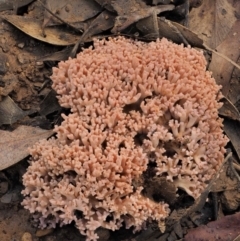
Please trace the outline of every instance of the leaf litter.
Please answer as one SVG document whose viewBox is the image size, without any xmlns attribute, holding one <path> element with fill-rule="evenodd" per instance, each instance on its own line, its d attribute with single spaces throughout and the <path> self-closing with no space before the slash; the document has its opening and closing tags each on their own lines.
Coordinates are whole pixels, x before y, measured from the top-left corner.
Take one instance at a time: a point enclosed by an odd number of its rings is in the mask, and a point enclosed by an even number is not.
<svg viewBox="0 0 240 241">
<path fill-rule="evenodd" d="M 50 0 L 46 1 L 46 8 L 50 10 L 65 22 L 72 24 L 79 22 L 82 22 L 95 16 L 99 13 L 101 12 L 101 6 L 97 3 L 95 1 L 83 0 L 79 1 L 77 0 L 73 0 L 70 2 L 63 0 L 55 1 L 57 0 Z M 44 13 L 44 17 L 43 26 L 47 26 L 63 24 L 45 9 Z"/>
<path fill-rule="evenodd" d="M 214 49 L 226 38 L 237 19 L 234 12 L 235 10 L 233 6 L 227 1 L 223 0 L 214 0 L 216 1 L 209 0 L 205 0 L 200 7 L 192 10 L 189 16 L 190 20 L 189 28 L 195 32 L 199 33 L 199 35 L 210 48 Z"/>
<path fill-rule="evenodd" d="M 29 155 L 28 148 L 30 148 L 33 144 L 39 140 L 50 137 L 53 133 L 52 130 L 43 130 L 39 128 L 28 126 L 20 126 L 12 132 L 1 130 L 0 131 L 0 137 L 1 135 L 0 143 L 0 170 L 3 170 L 15 164 L 23 159 Z"/>
<path fill-rule="evenodd" d="M 23 111 L 22 109 L 18 107 L 14 101 L 8 96 L 5 96 L 0 103 L 0 125 L 8 124 L 11 125 L 15 123 L 17 121 L 28 115 L 33 113 L 35 111 L 33 110 Z"/>
<path fill-rule="evenodd" d="M 240 50 L 239 45 L 239 33 L 240 5 L 239 1 L 209 0 L 132 0 L 128 1 L 118 0 L 81 0 L 68 2 L 55 0 L 45 1 L 13 1 L 8 2 L 0 1 L 1 18 L 5 20 L 0 28 L 0 32 L 3 37 L 0 48 L 7 57 L 3 56 L 0 86 L 1 93 L 0 112 L 1 140 L 0 138 L 1 158 L 0 187 L 4 190 L 2 198 L 7 203 L 14 203 L 13 196 L 8 188 L 22 182 L 13 178 L 17 175 L 22 175 L 27 165 L 26 161 L 20 161 L 28 156 L 27 147 L 42 138 L 47 138 L 52 135 L 52 131 L 34 127 L 38 125 L 52 128 L 61 118 L 59 113 L 68 111 L 59 107 L 55 94 L 51 89 L 49 78 L 51 68 L 59 61 L 74 57 L 81 47 L 89 46 L 94 37 L 99 38 L 113 36 L 120 34 L 145 41 L 152 41 L 159 37 L 165 37 L 177 43 L 191 46 L 202 50 L 208 58 L 208 64 L 217 82 L 223 86 L 223 106 L 218 113 L 224 117 L 224 129 L 230 140 L 229 146 L 230 150 L 222 169 L 210 183 L 199 199 L 194 202 L 184 193 L 180 193 L 178 197 L 174 196 L 174 187 L 167 185 L 161 178 L 147 182 L 145 186 L 145 195 L 166 198 L 171 205 L 172 212 L 166 223 L 159 223 L 159 227 L 151 225 L 144 231 L 133 236 L 125 230 L 110 234 L 105 232 L 105 240 L 129 240 L 134 237 L 137 241 L 160 240 L 197 240 L 198 236 L 206 240 L 212 240 L 219 236 L 222 240 L 237 239 L 239 234 L 235 226 L 238 222 L 240 201 L 239 188 L 240 179 L 239 175 L 240 169 L 239 161 L 240 155 L 239 145 L 240 121 L 239 112 L 240 108 L 239 85 L 240 72 L 239 61 Z M 65 227 L 48 236 L 63 241 L 63 232 L 69 228 Z M 73 228 L 71 240 L 79 240 L 79 234 Z M 12 35 L 15 27 L 25 34 Z M 14 234 L 7 230 L 8 240 L 15 238 Z M 29 62 L 21 58 L 25 55 L 31 57 Z M 221 219 L 211 222 L 219 214 Z M 18 52 L 20 63 L 15 59 Z M 30 234 L 34 236 L 34 231 L 29 229 Z M 14 217 L 14 210 L 8 209 Z M 23 126 L 22 123 L 28 123 L 29 126 Z M 201 228 L 195 228 L 200 225 L 206 225 Z M 4 241 L 4 237 L 0 235 L 0 239 Z M 229 226 L 229 219 L 233 222 Z M 226 215 L 235 212 L 232 216 Z M 29 230 L 23 226 L 24 231 Z M 38 239 L 44 240 L 44 237 Z"/>
</svg>

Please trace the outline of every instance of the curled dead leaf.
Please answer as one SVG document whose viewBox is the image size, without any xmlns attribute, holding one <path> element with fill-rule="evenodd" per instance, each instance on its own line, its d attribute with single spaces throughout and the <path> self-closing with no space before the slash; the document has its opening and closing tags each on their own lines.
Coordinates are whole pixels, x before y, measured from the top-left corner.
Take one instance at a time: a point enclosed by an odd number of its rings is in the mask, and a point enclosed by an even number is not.
<svg viewBox="0 0 240 241">
<path fill-rule="evenodd" d="M 58 27 L 47 27 L 43 30 L 45 31 L 45 36 L 43 35 L 42 28 L 42 22 L 36 19 L 22 16 L 10 15 L 6 15 L 2 17 L 10 23 L 28 35 L 34 38 L 47 43 L 55 45 L 64 46 L 71 45 L 77 42 L 79 35 L 76 35 L 71 33 L 66 30 L 66 28 Z"/>
</svg>

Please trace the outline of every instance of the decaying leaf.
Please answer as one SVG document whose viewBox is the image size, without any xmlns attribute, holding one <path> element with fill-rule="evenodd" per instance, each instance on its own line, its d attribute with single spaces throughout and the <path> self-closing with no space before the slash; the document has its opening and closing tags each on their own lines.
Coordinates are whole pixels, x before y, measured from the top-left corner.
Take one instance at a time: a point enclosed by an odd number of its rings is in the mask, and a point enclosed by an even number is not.
<svg viewBox="0 0 240 241">
<path fill-rule="evenodd" d="M 221 195 L 221 202 L 224 207 L 224 210 L 226 210 L 230 212 L 236 211 L 239 208 L 240 204 L 240 193 L 237 187 L 235 190 L 228 190 L 224 191 Z"/>
<path fill-rule="evenodd" d="M 109 29 L 113 27 L 114 23 L 114 18 L 115 20 L 116 15 L 111 12 L 110 13 L 107 9 L 100 14 L 92 21 L 87 29 L 86 29 L 81 38 L 81 42 L 84 42 L 88 40 L 93 36 Z"/>
<path fill-rule="evenodd" d="M 231 97 L 232 93 L 230 92 L 231 88 L 230 79 L 231 81 L 232 74 L 234 67 L 234 66 L 223 58 L 218 55 L 214 53 L 212 55 L 212 60 L 210 64 L 209 69 L 213 74 L 213 76 L 216 80 L 218 84 L 222 85 L 222 93 L 232 101 L 235 103 Z M 217 51 L 223 54 L 231 59 L 232 61 L 237 62 L 238 59 L 240 55 L 239 41 L 240 37 L 240 20 L 236 21 L 223 42 L 217 47 Z M 238 84 L 238 93 L 240 89 Z"/>
<path fill-rule="evenodd" d="M 198 37 L 198 35 L 187 28 L 175 22 L 170 21 L 163 18 L 158 18 L 159 37 L 164 37 L 172 40 L 173 42 L 178 43 L 183 43 L 183 37 L 187 42 L 187 43 L 194 47 L 204 48 L 203 45 L 203 41 L 202 39 Z M 145 35 L 147 35 L 153 32 L 153 28 L 151 19 L 149 22 L 149 18 L 147 18 L 139 21 L 136 25 L 139 30 Z"/>
<path fill-rule="evenodd" d="M 200 7 L 192 10 L 189 15 L 189 25 L 190 29 L 194 31 L 204 40 L 205 44 L 209 46 L 210 48 L 215 49 L 225 38 L 229 32 L 236 20 L 234 9 L 228 1 L 224 0 L 205 0 Z"/>
<path fill-rule="evenodd" d="M 230 140 L 237 154 L 239 159 L 240 159 L 240 144 L 239 146 L 240 140 L 240 123 L 237 121 L 231 120 L 226 118 L 224 121 L 224 130 L 226 134 Z"/>
<path fill-rule="evenodd" d="M 0 170 L 6 169 L 7 168 L 15 164 L 23 159 L 29 155 L 28 148 L 32 146 L 33 144 L 42 139 L 50 137 L 53 133 L 53 131 L 51 130 L 44 130 L 39 128 L 27 126 L 20 126 L 12 132 L 0 130 Z"/>
<path fill-rule="evenodd" d="M 115 12 L 114 8 L 112 6 L 112 0 L 95 0 L 101 7 L 107 9 L 108 11 Z"/>
<path fill-rule="evenodd" d="M 235 106 L 240 110 L 240 94 L 239 96 L 240 90 L 239 80 L 240 74 L 240 69 L 236 68 L 234 68 L 232 74 L 230 84 L 230 90 L 228 96 L 228 97 Z M 240 54 L 237 63 L 238 64 L 240 65 Z"/>
<path fill-rule="evenodd" d="M 0 125 L 6 124 L 10 124 L 10 125 L 21 119 L 26 116 L 34 112 L 32 111 L 24 111 L 16 105 L 14 101 L 8 96 L 5 96 L 0 103 Z"/>
<path fill-rule="evenodd" d="M 239 235 L 240 235 L 239 222 L 240 224 L 240 212 L 238 212 L 238 213 L 221 218 L 218 220 L 211 222 L 210 222 L 206 225 L 190 230 L 186 236 L 184 237 L 184 241 L 208 241 L 212 240 L 227 241 L 233 240 L 235 238 Z"/>
<path fill-rule="evenodd" d="M 3 16 L 3 18 L 10 23 L 28 35 L 34 38 L 47 43 L 54 45 L 64 46 L 71 45 L 76 43 L 80 35 L 76 35 L 72 33 L 68 32 L 66 28 L 56 27 L 47 27 L 43 30 L 45 30 L 45 36 L 43 36 L 42 31 L 42 25 L 41 21 L 37 20 L 37 19 L 20 16 L 12 15 L 7 15 Z"/>
<path fill-rule="evenodd" d="M 238 110 L 233 104 L 230 100 L 225 97 L 222 100 L 221 98 L 221 102 L 223 102 L 223 106 L 219 109 L 219 114 L 225 117 L 227 117 L 233 120 L 237 120 L 240 121 L 240 114 Z"/>
<path fill-rule="evenodd" d="M 70 46 L 68 46 L 63 49 L 64 50 L 59 51 L 49 54 L 42 56 L 37 59 L 39 61 L 45 62 L 46 61 L 64 61 L 68 59 L 72 50 L 72 47 Z"/>
<path fill-rule="evenodd" d="M 47 1 L 46 2 L 46 7 L 63 20 L 68 23 L 73 23 L 82 22 L 97 15 L 102 10 L 101 6 L 94 1 L 92 0 L 74 0 L 70 1 L 60 0 L 49 0 Z M 49 25 L 63 24 L 57 20 L 59 19 L 57 19 L 47 11 L 45 11 L 44 14 L 44 21 L 43 26 L 51 26 Z"/>
<path fill-rule="evenodd" d="M 112 2 L 112 6 L 118 14 L 118 15 L 115 20 L 115 24 L 113 29 L 112 30 L 113 34 L 114 33 L 120 32 L 125 29 L 132 24 L 142 19 L 146 18 L 150 16 L 155 12 L 155 14 L 158 14 L 165 11 L 169 11 L 174 9 L 174 5 L 164 5 L 150 6 L 146 5 L 144 1 L 140 0 L 113 0 Z"/>
<path fill-rule="evenodd" d="M 32 0 L 1 0 L 0 3 L 0 11 L 15 9 L 20 8 L 18 7 L 22 7 L 34 1 Z"/>
<path fill-rule="evenodd" d="M 100 14 L 90 23 L 89 27 L 85 30 L 83 34 L 73 48 L 70 56 L 74 58 L 76 54 L 79 46 L 80 45 L 85 42 L 88 41 L 95 35 L 109 29 L 113 27 L 114 23 L 114 20 L 116 16 L 115 14 L 107 10 L 105 10 Z"/>
<path fill-rule="evenodd" d="M 227 163 L 225 163 L 222 170 L 219 175 L 218 179 L 213 184 L 211 188 L 211 192 L 215 192 L 215 193 L 219 192 L 230 191 L 237 189 L 238 189 L 239 184 L 237 179 L 236 178 L 232 178 L 228 175 L 229 163 L 228 161 Z"/>
<path fill-rule="evenodd" d="M 56 92 L 53 90 L 51 90 L 44 99 L 41 103 L 40 106 L 40 114 L 44 116 L 49 114 L 60 110 L 61 108 L 61 107 L 58 102 L 56 95 Z"/>
</svg>

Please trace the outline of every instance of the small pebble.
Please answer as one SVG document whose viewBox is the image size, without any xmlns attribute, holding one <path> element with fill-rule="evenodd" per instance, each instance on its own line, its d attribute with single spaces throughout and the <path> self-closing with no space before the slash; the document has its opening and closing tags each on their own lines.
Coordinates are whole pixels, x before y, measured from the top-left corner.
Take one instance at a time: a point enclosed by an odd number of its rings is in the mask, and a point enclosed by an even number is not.
<svg viewBox="0 0 240 241">
<path fill-rule="evenodd" d="M 39 69 L 44 67 L 44 62 L 40 61 L 37 61 L 36 63 L 36 67 L 39 68 Z"/>
<path fill-rule="evenodd" d="M 22 53 L 18 54 L 17 58 L 19 63 L 21 64 L 25 64 L 29 63 L 29 59 L 28 56 Z"/>
<path fill-rule="evenodd" d="M 21 240 L 22 241 L 32 241 L 32 235 L 30 233 L 26 232 L 25 232 L 22 237 Z"/>
<path fill-rule="evenodd" d="M 16 46 L 18 46 L 18 48 L 23 49 L 25 45 L 24 43 L 20 43 Z"/>
</svg>

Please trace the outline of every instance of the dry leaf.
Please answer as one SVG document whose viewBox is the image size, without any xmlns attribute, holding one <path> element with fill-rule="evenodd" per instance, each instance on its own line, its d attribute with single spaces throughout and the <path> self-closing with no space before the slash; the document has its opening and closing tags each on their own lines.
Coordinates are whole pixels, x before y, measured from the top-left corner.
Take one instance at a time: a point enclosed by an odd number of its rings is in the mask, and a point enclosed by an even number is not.
<svg viewBox="0 0 240 241">
<path fill-rule="evenodd" d="M 64 46 L 75 44 L 79 38 L 79 35 L 75 35 L 71 33 L 67 32 L 66 28 L 51 27 L 47 27 L 43 30 L 45 30 L 45 34 L 46 36 L 44 38 L 42 31 L 42 25 L 41 21 L 31 18 L 21 16 L 11 15 L 6 15 L 2 17 L 10 23 L 28 35 L 34 38 L 47 43 L 55 45 Z"/>
<path fill-rule="evenodd" d="M 166 20 L 162 18 L 158 18 L 158 22 L 159 34 L 160 37 L 164 37 L 169 39 L 176 43 L 183 43 L 183 37 L 187 42 L 187 43 L 194 47 L 204 48 L 203 45 L 203 41 L 202 39 L 198 37 L 198 35 L 182 25 L 179 24 L 171 21 L 170 20 Z M 146 18 L 139 21 L 136 25 L 139 30 L 145 35 L 147 35 L 153 33 L 154 31 L 152 24 L 152 22 L 150 18 Z"/>
<path fill-rule="evenodd" d="M 219 109 L 219 114 L 225 117 L 227 117 L 233 120 L 237 120 L 240 121 L 240 114 L 238 110 L 233 104 L 230 100 L 225 97 L 222 100 L 221 98 L 221 102 L 223 102 L 223 106 Z"/>
<path fill-rule="evenodd" d="M 87 29 L 86 29 L 81 38 L 81 42 L 85 42 L 90 39 L 93 36 L 109 29 L 113 27 L 114 23 L 114 20 L 116 16 L 114 13 L 110 12 L 107 9 L 100 14 L 92 21 Z"/>
<path fill-rule="evenodd" d="M 234 9 L 231 5 L 227 0 L 205 0 L 200 7 L 192 10 L 189 15 L 189 28 L 198 34 L 210 48 L 215 49 L 225 38 L 229 32 L 236 20 Z"/>
<path fill-rule="evenodd" d="M 144 1 L 140 0 L 113 0 L 111 4 L 112 4 L 112 6 L 118 14 L 118 15 L 115 20 L 115 24 L 113 29 L 112 30 L 113 34 L 114 33 L 120 32 L 125 29 L 132 24 L 140 20 L 148 17 L 152 15 L 153 13 L 158 14 L 165 11 L 169 11 L 174 9 L 174 5 L 164 5 L 152 6 L 146 5 Z"/>
<path fill-rule="evenodd" d="M 107 10 L 105 10 L 100 14 L 91 22 L 89 26 L 85 31 L 72 50 L 70 55 L 71 57 L 75 57 L 78 49 L 81 44 L 88 41 L 95 35 L 109 29 L 113 27 L 114 23 L 114 20 L 116 16 L 115 14 Z"/>
<path fill-rule="evenodd" d="M 94 1 L 92 0 L 73 0 L 69 1 L 61 0 L 49 0 L 47 1 L 46 2 L 46 8 L 50 10 L 60 18 L 64 21 L 68 23 L 73 23 L 82 22 L 97 15 L 102 10 L 101 6 Z M 62 24 L 62 22 L 60 22 L 51 14 L 47 11 L 45 9 L 44 16 L 44 21 L 43 26 L 49 26 L 51 25 Z"/>
<path fill-rule="evenodd" d="M 231 120 L 226 118 L 224 121 L 224 130 L 226 134 L 230 140 L 237 154 L 239 159 L 240 159 L 240 144 L 239 146 L 240 140 L 240 123 L 237 121 Z"/>
<path fill-rule="evenodd" d="M 227 190 L 230 191 L 230 190 L 234 190 L 238 189 L 239 185 L 237 178 L 234 178 L 230 177 L 228 172 L 229 168 L 229 162 L 228 162 L 223 166 L 223 170 L 220 173 L 218 179 L 213 184 L 211 188 L 211 192 L 223 192 Z M 233 159 L 234 161 L 234 158 Z"/>
<path fill-rule="evenodd" d="M 231 88 L 230 81 L 231 79 L 234 66 L 230 63 L 218 55 L 214 53 L 212 55 L 212 60 L 210 64 L 209 69 L 213 74 L 213 76 L 219 85 L 222 85 L 222 93 L 228 98 L 235 104 L 236 102 L 236 97 L 235 100 L 231 97 L 232 93 L 230 92 Z M 228 57 L 236 63 L 238 59 L 240 54 L 239 42 L 240 36 L 240 20 L 237 20 L 223 42 L 217 47 L 217 51 L 224 55 Z M 239 95 L 240 87 L 239 85 L 234 87 L 234 91 L 235 95 Z M 236 92 L 236 87 L 237 87 L 237 91 Z"/>
<path fill-rule="evenodd" d="M 95 0 L 99 5 L 109 11 L 114 12 L 115 12 L 115 11 L 111 4 L 112 4 L 112 0 Z"/>
<path fill-rule="evenodd" d="M 22 7 L 29 4 L 30 3 L 34 1 L 32 0 L 1 0 L 0 3 L 0 11 L 9 10 L 17 8 Z"/>
<path fill-rule="evenodd" d="M 6 169 L 7 168 L 15 164 L 23 159 L 29 155 L 28 148 L 38 141 L 49 137 L 53 134 L 53 130 L 44 130 L 39 128 L 27 126 L 20 126 L 12 132 L 0 130 L 0 170 Z"/>
<path fill-rule="evenodd" d="M 39 113 L 43 116 L 45 116 L 49 114 L 60 110 L 61 109 L 61 105 L 60 107 L 58 100 L 56 96 L 56 92 L 53 90 L 51 90 L 40 104 L 40 108 Z"/>
<path fill-rule="evenodd" d="M 33 111 L 24 111 L 16 105 L 16 103 L 8 96 L 7 96 L 3 98 L 3 99 L 0 103 L 0 125 L 6 124 L 10 124 L 10 125 L 21 119 L 26 116 L 33 113 Z"/>
<path fill-rule="evenodd" d="M 240 110 L 240 84 L 239 79 L 240 73 L 240 69 L 236 68 L 234 68 L 232 74 L 230 82 L 230 90 L 228 94 L 228 98 L 233 102 L 236 107 Z M 240 55 L 237 62 L 240 66 Z"/>
<path fill-rule="evenodd" d="M 72 50 L 72 46 L 68 46 L 66 47 L 60 51 L 55 52 L 50 54 L 45 55 L 38 58 L 37 61 L 45 62 L 46 61 L 64 61 L 68 59 Z"/>
</svg>

